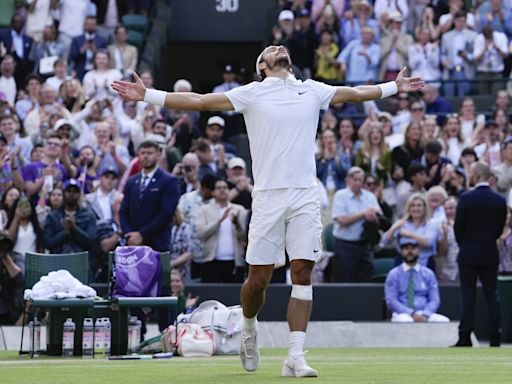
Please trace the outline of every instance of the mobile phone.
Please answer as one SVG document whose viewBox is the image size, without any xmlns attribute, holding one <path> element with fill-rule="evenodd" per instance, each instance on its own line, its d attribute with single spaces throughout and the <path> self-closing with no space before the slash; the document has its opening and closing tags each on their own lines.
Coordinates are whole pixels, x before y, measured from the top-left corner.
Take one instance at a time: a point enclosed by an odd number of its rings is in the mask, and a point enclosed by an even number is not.
<svg viewBox="0 0 512 384">
<path fill-rule="evenodd" d="M 45 177 L 44 175 L 44 180 L 43 187 L 49 192 L 53 190 L 53 183 L 54 185 L 53 175 L 46 175 Z"/>
</svg>

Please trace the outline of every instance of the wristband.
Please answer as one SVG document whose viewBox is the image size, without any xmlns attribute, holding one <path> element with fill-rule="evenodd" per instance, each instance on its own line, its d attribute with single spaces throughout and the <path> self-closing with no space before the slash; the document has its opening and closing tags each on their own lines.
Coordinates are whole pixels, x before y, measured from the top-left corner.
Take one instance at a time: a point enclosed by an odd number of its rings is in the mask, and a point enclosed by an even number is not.
<svg viewBox="0 0 512 384">
<path fill-rule="evenodd" d="M 382 95 L 381 95 L 380 99 L 386 98 L 390 96 L 394 95 L 398 93 L 398 89 L 397 85 L 395 81 L 391 81 L 385 83 L 377 84 L 377 87 L 379 87 L 381 91 Z"/>
<path fill-rule="evenodd" d="M 167 92 L 158 90 L 150 89 L 146 89 L 146 90 L 144 98 L 144 102 L 151 104 L 154 104 L 163 107 L 165 103 L 165 100 Z"/>
</svg>

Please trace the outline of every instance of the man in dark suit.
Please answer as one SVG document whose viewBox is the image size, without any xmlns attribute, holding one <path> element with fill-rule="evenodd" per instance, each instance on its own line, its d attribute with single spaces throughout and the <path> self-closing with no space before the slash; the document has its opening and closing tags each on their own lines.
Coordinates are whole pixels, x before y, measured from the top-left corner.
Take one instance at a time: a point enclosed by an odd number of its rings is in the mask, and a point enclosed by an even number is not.
<svg viewBox="0 0 512 384">
<path fill-rule="evenodd" d="M 96 33 L 97 25 L 96 17 L 92 16 L 87 16 L 84 23 L 84 34 L 73 38 L 71 46 L 69 59 L 74 62 L 74 69 L 78 78 L 82 80 L 85 73 L 90 70 L 94 69 L 93 62 L 93 57 L 98 49 L 106 49 L 107 43 L 105 39 Z"/>
<path fill-rule="evenodd" d="M 472 346 L 470 335 L 473 330 L 477 278 L 480 278 L 488 308 L 489 318 L 490 346 L 500 346 L 500 310 L 497 291 L 497 274 L 499 257 L 496 240 L 500 237 L 504 227 L 507 213 L 506 200 L 500 195 L 490 189 L 488 181 L 490 174 L 489 166 L 481 162 L 475 162 L 471 167 L 469 172 L 470 182 L 476 188 L 462 195 L 458 204 L 454 229 L 456 238 L 460 248 L 458 259 L 461 289 L 461 321 L 459 327 L 459 339 L 455 346 Z"/>
<path fill-rule="evenodd" d="M 21 89 L 24 85 L 25 78 L 33 69 L 33 62 L 29 60 L 29 55 L 32 45 L 32 38 L 22 33 L 24 25 L 24 18 L 19 14 L 15 13 L 11 19 L 11 29 L 3 31 L 0 35 L 0 43 L 2 43 L 4 47 L 14 58 L 16 62 L 16 67 L 14 76 L 18 89 Z"/>
<path fill-rule="evenodd" d="M 147 245 L 158 251 L 168 251 L 170 247 L 170 225 L 181 194 L 179 180 L 174 176 L 158 167 L 158 159 L 161 154 L 161 150 L 157 143 L 152 141 L 145 141 L 140 145 L 138 154 L 142 168 L 141 172 L 128 179 L 125 189 L 120 214 L 121 228 L 129 246 Z"/>
</svg>

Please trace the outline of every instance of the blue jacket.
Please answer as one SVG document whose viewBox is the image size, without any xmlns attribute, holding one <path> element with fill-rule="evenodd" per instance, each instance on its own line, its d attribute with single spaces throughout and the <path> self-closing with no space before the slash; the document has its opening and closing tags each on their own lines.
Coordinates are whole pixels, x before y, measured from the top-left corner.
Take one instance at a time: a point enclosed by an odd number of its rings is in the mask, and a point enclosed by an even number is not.
<svg viewBox="0 0 512 384">
<path fill-rule="evenodd" d="M 507 209 L 505 198 L 493 191 L 487 186 L 480 186 L 469 192 L 465 193 L 461 196 L 457 206 L 456 217 L 454 228 L 455 232 L 455 236 L 460 248 L 458 259 L 459 264 L 478 266 L 489 266 L 498 265 L 499 258 L 496 240 L 501 236 L 506 221 Z"/>
<path fill-rule="evenodd" d="M 69 58 L 74 64 L 74 68 L 76 72 L 79 79 L 82 80 L 85 73 L 86 56 L 85 52 L 80 52 L 81 47 L 83 46 L 86 40 L 85 35 L 81 35 L 72 39 Z M 96 34 L 94 38 L 94 42 L 97 49 L 106 49 L 107 45 L 106 40 L 97 34 Z"/>
<path fill-rule="evenodd" d="M 137 174 L 128 179 L 124 192 L 124 196 L 121 207 L 120 213 L 121 227 L 124 233 L 135 231 L 140 232 L 143 238 L 143 243 L 158 251 L 168 251 L 170 248 L 170 225 L 180 197 L 180 186 L 179 179 L 165 171 L 158 168 L 153 177 L 149 182 L 143 193 L 142 198 L 139 197 L 141 174 Z"/>
</svg>

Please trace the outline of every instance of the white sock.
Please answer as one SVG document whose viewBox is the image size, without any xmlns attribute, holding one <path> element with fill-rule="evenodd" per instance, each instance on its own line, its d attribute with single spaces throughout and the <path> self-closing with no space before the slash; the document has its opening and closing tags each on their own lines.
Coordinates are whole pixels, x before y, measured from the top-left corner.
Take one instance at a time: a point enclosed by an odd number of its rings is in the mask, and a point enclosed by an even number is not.
<svg viewBox="0 0 512 384">
<path fill-rule="evenodd" d="M 244 316 L 243 319 L 243 327 L 244 329 L 253 330 L 257 328 L 257 320 L 256 316 L 251 318 L 248 318 Z"/>
<path fill-rule="evenodd" d="M 291 331 L 289 337 L 289 355 L 292 356 L 297 356 L 302 354 L 306 335 L 306 333 L 301 331 Z"/>
</svg>

